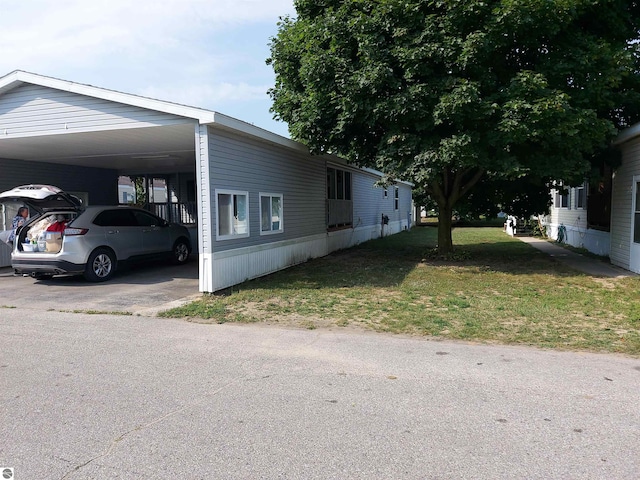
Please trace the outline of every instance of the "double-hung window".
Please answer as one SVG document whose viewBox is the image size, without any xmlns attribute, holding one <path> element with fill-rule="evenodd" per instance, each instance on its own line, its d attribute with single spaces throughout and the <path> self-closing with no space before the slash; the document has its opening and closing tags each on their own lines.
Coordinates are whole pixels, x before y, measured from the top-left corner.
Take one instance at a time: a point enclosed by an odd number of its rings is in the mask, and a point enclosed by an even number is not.
<svg viewBox="0 0 640 480">
<path fill-rule="evenodd" d="M 399 189 L 398 187 L 394 187 L 394 210 L 399 210 Z"/>
<path fill-rule="evenodd" d="M 586 190 L 584 185 L 580 186 L 575 188 L 575 194 L 576 208 L 581 209 L 586 209 L 587 205 L 586 204 Z"/>
<path fill-rule="evenodd" d="M 260 193 L 260 214 L 261 224 L 260 235 L 283 233 L 283 194 Z"/>
<path fill-rule="evenodd" d="M 217 239 L 222 240 L 249 236 L 249 217 L 248 192 L 225 190 L 216 190 L 217 229 Z"/>
<path fill-rule="evenodd" d="M 565 187 L 561 184 L 556 186 L 556 192 L 554 204 L 554 208 L 570 208 L 570 188 Z"/>
</svg>

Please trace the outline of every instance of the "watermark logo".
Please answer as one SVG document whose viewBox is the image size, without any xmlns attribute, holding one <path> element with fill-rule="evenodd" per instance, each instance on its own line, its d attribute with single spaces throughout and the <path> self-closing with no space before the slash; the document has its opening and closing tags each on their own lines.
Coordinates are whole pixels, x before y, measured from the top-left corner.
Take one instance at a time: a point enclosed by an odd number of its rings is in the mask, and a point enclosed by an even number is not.
<svg viewBox="0 0 640 480">
<path fill-rule="evenodd" d="M 14 480 L 14 470 L 13 468 L 5 467 L 0 467 L 0 471 L 2 472 L 2 479 L 5 480 Z"/>
</svg>

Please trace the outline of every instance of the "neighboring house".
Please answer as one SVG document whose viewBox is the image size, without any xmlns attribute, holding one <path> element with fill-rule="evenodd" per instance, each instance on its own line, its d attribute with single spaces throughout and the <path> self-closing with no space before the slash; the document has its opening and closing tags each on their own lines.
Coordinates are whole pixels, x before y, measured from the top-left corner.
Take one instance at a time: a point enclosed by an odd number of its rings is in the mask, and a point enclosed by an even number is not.
<svg viewBox="0 0 640 480">
<path fill-rule="evenodd" d="M 595 184 L 569 188 L 564 188 L 560 185 L 552 189 L 553 205 L 549 214 L 544 218 L 548 236 L 556 241 L 561 229 L 563 229 L 564 242 L 573 246 L 582 247 L 596 254 L 609 256 L 611 263 L 636 273 L 640 273 L 640 122 L 620 133 L 613 144 L 621 151 L 622 157 L 621 165 L 613 172 L 604 168 L 600 173 L 601 181 Z"/>
<path fill-rule="evenodd" d="M 609 256 L 613 264 L 640 274 L 640 123 L 622 132 L 614 142 L 622 152 L 622 162 L 613 177 L 611 228 L 611 247 Z"/>
<path fill-rule="evenodd" d="M 593 187 L 586 182 L 578 187 L 564 187 L 561 183 L 551 189 L 552 202 L 549 214 L 545 216 L 542 222 L 549 237 L 575 247 L 584 248 L 593 253 L 604 256 L 609 255 L 610 246 L 609 221 L 609 207 L 603 205 L 608 205 L 610 196 L 608 181 Z"/>
<path fill-rule="evenodd" d="M 385 189 L 374 185 L 381 177 L 380 172 L 352 167 L 335 155 L 314 156 L 301 144 L 216 112 L 99 88 L 19 71 L 0 77 L 0 191 L 28 183 L 52 184 L 81 196 L 87 204 L 117 204 L 123 201 L 123 193 L 132 194 L 119 178 L 130 176 L 144 177 L 150 193 L 161 187 L 165 193 L 145 199 L 146 206 L 168 220 L 192 225 L 199 261 L 199 289 L 203 292 L 212 292 L 364 241 L 410 228 L 414 224 L 411 184 L 399 182 Z M 0 248 L 0 265 L 9 265 L 9 249 L 3 244 Z M 11 219 L 13 211 L 0 212 L 0 223 Z"/>
</svg>

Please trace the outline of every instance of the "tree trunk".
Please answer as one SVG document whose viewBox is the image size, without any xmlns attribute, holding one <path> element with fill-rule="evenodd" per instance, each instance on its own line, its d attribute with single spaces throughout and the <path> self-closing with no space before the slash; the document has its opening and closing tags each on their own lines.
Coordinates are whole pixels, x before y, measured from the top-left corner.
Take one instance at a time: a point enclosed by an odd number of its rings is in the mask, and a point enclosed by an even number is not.
<svg viewBox="0 0 640 480">
<path fill-rule="evenodd" d="M 452 209 L 445 201 L 445 205 L 439 205 L 438 220 L 438 243 L 437 247 L 439 256 L 447 256 L 453 252 L 452 233 Z"/>
<path fill-rule="evenodd" d="M 463 196 L 479 181 L 483 174 L 482 169 L 468 169 L 460 171 L 455 171 L 445 168 L 442 173 L 440 182 L 434 182 L 427 189 L 428 192 L 438 205 L 438 256 L 449 256 L 453 251 L 452 232 L 452 220 L 453 208 L 458 200 Z"/>
</svg>

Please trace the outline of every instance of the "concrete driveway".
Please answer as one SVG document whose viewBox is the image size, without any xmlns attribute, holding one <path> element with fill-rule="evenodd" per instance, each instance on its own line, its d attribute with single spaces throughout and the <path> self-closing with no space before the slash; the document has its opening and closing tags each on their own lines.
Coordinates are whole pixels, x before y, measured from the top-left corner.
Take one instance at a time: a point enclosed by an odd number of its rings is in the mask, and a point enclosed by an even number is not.
<svg viewBox="0 0 640 480">
<path fill-rule="evenodd" d="M 0 268 L 0 307 L 16 307 L 40 310 L 109 312 L 120 312 L 141 315 L 153 315 L 157 311 L 167 309 L 184 302 L 186 298 L 199 296 L 198 285 L 198 257 L 193 257 L 186 265 L 179 266 L 156 262 L 137 263 L 120 268 L 112 280 L 104 283 L 89 283 L 81 276 L 57 276 L 47 280 L 36 280 L 30 277 L 15 276 L 10 268 Z"/>
</svg>

